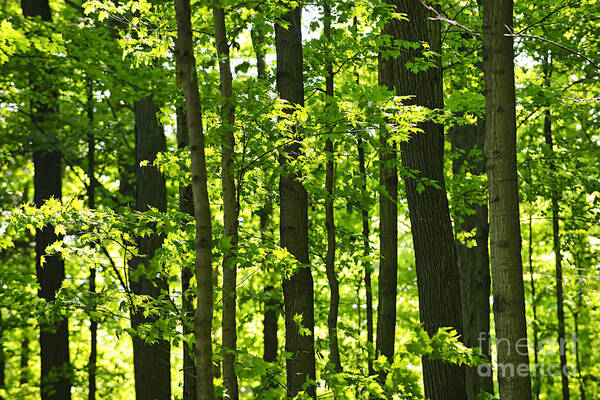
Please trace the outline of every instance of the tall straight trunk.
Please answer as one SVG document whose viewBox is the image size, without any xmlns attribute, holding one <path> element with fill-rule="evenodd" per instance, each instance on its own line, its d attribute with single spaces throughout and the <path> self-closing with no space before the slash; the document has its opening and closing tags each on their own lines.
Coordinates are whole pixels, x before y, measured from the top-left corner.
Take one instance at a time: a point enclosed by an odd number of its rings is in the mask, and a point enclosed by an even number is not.
<svg viewBox="0 0 600 400">
<path fill-rule="evenodd" d="M 87 135 L 88 149 L 88 169 L 87 173 L 89 181 L 87 186 L 88 206 L 89 209 L 95 209 L 95 192 L 96 188 L 95 169 L 95 154 L 96 146 L 95 137 L 92 128 L 94 120 L 93 99 L 93 82 L 87 81 L 87 115 L 90 126 L 90 130 Z M 95 400 L 96 396 L 96 380 L 97 358 L 97 337 L 98 321 L 91 317 L 90 320 L 90 352 L 88 364 L 88 400 Z M 93 264 L 89 269 L 89 290 L 92 301 L 92 313 L 96 310 L 95 302 L 96 286 L 96 268 Z"/>
<path fill-rule="evenodd" d="M 475 246 L 469 246 L 456 239 L 457 258 L 460 272 L 461 286 L 461 298 L 463 322 L 463 337 L 466 347 L 480 347 L 484 355 L 489 359 L 491 355 L 490 330 L 490 273 L 488 247 L 488 236 L 489 230 L 487 205 L 474 204 L 473 206 L 474 214 L 458 213 L 464 222 L 457 229 L 466 232 L 475 231 Z M 453 174 L 460 174 L 467 156 L 472 150 L 483 150 L 484 138 L 484 120 L 475 125 L 457 126 L 451 130 L 451 140 L 453 151 L 460 148 L 464 153 L 453 161 Z M 466 368 L 466 382 L 468 400 L 476 400 L 477 396 L 481 391 L 493 393 L 492 367 L 489 363 L 486 369 L 488 373 L 479 373 L 485 369 L 476 367 Z M 484 162 L 481 158 L 469 171 L 474 174 L 481 175 L 485 173 Z"/>
<path fill-rule="evenodd" d="M 252 29 L 251 36 L 253 48 L 255 52 L 257 71 L 257 75 L 258 79 L 262 81 L 266 79 L 266 58 L 265 37 L 264 28 L 262 24 L 263 22 L 261 18 L 262 16 L 260 10 L 257 10 L 257 16 L 255 24 Z"/>
<path fill-rule="evenodd" d="M 191 323 L 194 314 L 193 295 L 189 293 L 191 279 L 194 274 L 193 267 L 189 265 L 184 265 L 181 272 L 182 288 L 182 311 L 184 316 L 183 331 L 185 337 L 194 332 Z M 196 400 L 196 393 L 195 364 L 192 356 L 193 350 L 189 343 L 184 342 L 183 349 L 183 400 Z M 183 149 L 188 147 L 188 137 L 186 117 L 186 112 L 184 106 L 178 106 L 176 110 L 177 126 L 177 144 L 179 149 Z M 191 185 L 181 185 L 179 188 L 179 210 L 184 213 L 193 216 L 194 212 L 193 194 Z"/>
<path fill-rule="evenodd" d="M 205 141 L 202 124 L 202 113 L 195 62 L 190 4 L 189 0 L 176 0 L 175 5 L 177 25 L 177 49 L 176 53 L 179 72 L 184 88 L 187 112 L 187 123 L 190 152 L 192 176 L 192 188 L 194 200 L 194 213 L 196 221 L 196 230 L 195 269 L 197 284 L 197 301 L 194 324 L 196 359 L 196 374 L 197 396 L 198 400 L 214 400 L 214 390 L 212 360 L 212 339 L 213 293 L 212 268 L 211 263 L 212 251 L 211 215 L 207 185 L 207 174 L 205 154 Z"/>
<path fill-rule="evenodd" d="M 222 267 L 223 271 L 223 306 L 222 329 L 223 384 L 228 399 L 235 400 L 239 398 L 237 377 L 235 372 L 236 330 L 236 284 L 237 268 L 235 258 L 235 254 L 238 243 L 238 208 L 233 167 L 233 156 L 235 148 L 234 126 L 235 122 L 235 112 L 232 100 L 232 74 L 229 60 L 230 56 L 224 10 L 216 2 L 213 8 L 213 16 L 215 35 L 215 44 L 218 55 L 220 76 L 220 89 L 224 102 L 220 110 L 222 145 L 221 175 L 223 195 L 224 225 L 224 236 L 229 238 L 230 247 L 224 251 Z"/>
<path fill-rule="evenodd" d="M 534 366 L 533 394 L 536 400 L 539 400 L 540 390 L 540 378 L 538 372 L 539 353 L 538 332 L 538 327 L 536 299 L 536 293 L 535 282 L 533 272 L 533 240 L 532 217 L 530 214 L 529 221 L 529 250 L 528 248 L 530 283 L 533 318 L 533 336 Z"/>
<path fill-rule="evenodd" d="M 429 335 L 433 335 L 442 327 L 452 327 L 462 336 L 462 318 L 460 292 L 460 279 L 445 187 L 443 170 L 444 134 L 442 125 L 430 121 L 420 124 L 423 132 L 412 136 L 407 142 L 400 143 L 403 169 L 415 171 L 415 176 L 405 176 L 404 181 L 406 189 L 415 255 L 419 301 L 420 319 Z M 439 60 L 436 66 L 415 74 L 406 68 L 405 63 L 421 55 L 415 50 L 402 51 L 397 59 L 389 61 L 393 69 L 392 81 L 398 95 L 415 95 L 413 103 L 433 109 L 443 109 L 443 95 L 442 74 Z M 397 12 L 405 13 L 409 21 L 391 20 L 385 29 L 393 38 L 413 42 L 429 42 L 432 50 L 439 53 L 441 49 L 440 22 L 428 20 L 428 12 L 421 2 L 409 0 L 396 1 L 389 0 Z M 425 396 L 432 399 L 467 399 L 464 367 L 424 357 L 423 368 Z M 426 185 L 420 194 L 419 181 L 423 178 L 439 183 L 440 189 Z"/>
<path fill-rule="evenodd" d="M 287 249 L 300 263 L 306 265 L 298 268 L 289 279 L 284 279 L 283 286 L 285 313 L 286 339 L 285 350 L 292 355 L 286 360 L 287 390 L 288 397 L 296 396 L 308 379 L 315 381 L 316 377 L 315 371 L 313 281 L 310 268 L 306 266 L 309 262 L 308 251 L 308 204 L 307 193 L 299 179 L 299 173 L 290 169 L 288 159 L 292 161 L 297 160 L 301 154 L 300 138 L 294 134 L 297 140 L 285 147 L 279 159 L 282 170 L 279 183 L 280 201 L 280 236 L 281 246 Z M 280 17 L 287 25 L 275 24 L 275 37 L 277 70 L 276 77 L 277 89 L 280 97 L 294 105 L 304 106 L 303 60 L 301 32 L 301 7 L 297 5 Z M 302 317 L 301 325 L 311 333 L 302 335 L 298 325 L 294 319 L 297 314 Z M 311 384 L 304 390 L 309 396 L 316 397 L 316 386 Z"/>
<path fill-rule="evenodd" d="M 380 213 L 380 224 L 379 228 L 380 240 L 380 259 L 378 283 L 378 308 L 377 319 L 376 358 L 380 355 L 384 355 L 389 363 L 393 363 L 395 340 L 396 314 L 398 248 L 397 243 L 398 239 L 397 220 L 398 216 L 397 205 L 398 193 L 397 152 L 396 145 L 389 140 L 390 135 L 386 127 L 381 127 L 379 135 L 381 149 L 380 154 L 379 183 L 386 193 L 380 193 L 379 197 Z M 390 90 L 394 90 L 393 59 L 385 58 L 380 55 L 378 62 L 378 83 Z M 386 24 L 383 34 L 391 34 L 391 24 Z M 379 378 L 384 379 L 384 373 Z"/>
<path fill-rule="evenodd" d="M 371 276 L 372 267 L 370 263 L 364 265 L 364 279 L 366 299 L 366 313 L 367 335 L 367 345 L 369 352 L 367 360 L 368 370 L 369 376 L 374 374 L 372 353 L 370 353 L 374 343 L 373 330 L 373 300 Z M 369 216 L 367 207 L 363 207 L 361 211 L 362 221 L 363 253 L 366 259 L 370 254 L 369 225 Z M 367 178 L 365 162 L 365 147 L 361 138 L 359 137 L 357 145 L 359 165 L 359 171 L 362 178 L 362 182 L 361 186 L 363 193 L 367 193 Z"/>
<path fill-rule="evenodd" d="M 556 299 L 557 309 L 559 356 L 561 371 L 561 378 L 562 394 L 563 400 L 568 400 L 570 396 L 568 382 L 567 359 L 566 354 L 565 329 L 565 318 L 564 313 L 562 259 L 560 235 L 560 220 L 559 210 L 560 195 L 557 188 L 552 187 L 551 192 L 552 226 L 553 236 L 553 250 L 555 254 Z M 550 155 L 549 169 L 553 175 L 556 171 L 556 165 L 552 157 L 554 151 L 550 110 L 548 107 L 544 114 L 544 136 Z M 550 87 L 551 65 L 548 54 L 544 62 L 544 75 L 546 86 Z"/>
<path fill-rule="evenodd" d="M 486 147 L 490 222 L 490 245 L 494 314 L 497 348 L 498 377 L 500 398 L 504 400 L 530 400 L 532 395 L 528 353 L 526 349 L 527 336 L 524 295 L 523 272 L 521 257 L 521 242 L 516 154 L 516 123 L 513 38 L 506 35 L 513 30 L 513 0 L 483 0 L 483 58 L 485 82 L 486 112 Z"/>
<path fill-rule="evenodd" d="M 21 343 L 20 354 L 20 366 L 19 385 L 25 385 L 28 381 L 29 371 L 28 367 L 29 363 L 29 338 L 24 337 Z"/>
<path fill-rule="evenodd" d="M 166 143 L 163 129 L 155 117 L 159 110 L 152 98 L 148 97 L 135 103 L 136 169 L 136 210 L 147 211 L 151 206 L 164 213 L 167 204 L 165 180 L 157 169 L 152 165 L 158 152 L 166 151 Z M 136 400 L 166 400 L 171 398 L 170 377 L 170 342 L 161 338 L 151 344 L 135 334 L 132 338 L 133 345 Z M 129 267 L 132 275 L 142 264 L 145 271 L 151 271 L 131 280 L 131 290 L 136 295 L 146 295 L 157 300 L 162 292 L 168 291 L 168 285 L 165 279 L 150 278 L 158 274 L 158 263 L 152 260 L 157 249 L 161 248 L 163 239 L 161 235 L 152 234 L 146 237 L 138 239 L 139 256 L 132 259 Z M 143 324 L 151 324 L 157 321 L 158 317 L 145 317 L 142 309 L 136 309 L 131 312 L 132 328 L 136 329 Z M 149 162 L 148 166 L 140 166 L 140 162 L 145 160 Z"/>
<path fill-rule="evenodd" d="M 331 138 L 326 138 L 325 151 L 327 156 L 326 167 L 326 180 L 325 184 L 327 193 L 325 204 L 327 241 L 326 264 L 326 273 L 330 289 L 330 300 L 328 317 L 327 321 L 330 355 L 330 360 L 337 372 L 342 372 L 337 331 L 337 326 L 339 303 L 339 283 L 336 275 L 335 266 L 335 260 L 336 240 L 334 214 L 334 147 Z M 328 56 L 325 66 L 325 71 L 326 75 L 325 80 L 327 101 L 333 101 L 334 91 L 334 78 L 331 58 Z M 324 36 L 327 41 L 331 41 L 331 9 L 328 1 L 324 0 L 323 4 L 324 14 L 323 18 L 324 28 Z M 330 108 L 332 104 L 327 104 L 326 107 Z"/>
<path fill-rule="evenodd" d="M 69 339 L 67 318 L 57 318 L 53 324 L 40 323 L 41 395 L 42 400 L 67 400 L 71 398 L 71 368 L 69 360 Z M 54 227 L 49 225 L 41 229 L 37 229 L 35 234 L 36 266 L 36 273 L 39 286 L 38 293 L 39 297 L 50 303 L 54 301 L 65 277 L 64 261 L 59 254 L 45 255 L 46 247 L 62 238 L 54 233 Z M 55 148 L 38 148 L 33 151 L 34 173 L 34 204 L 41 207 L 45 201 L 51 198 L 61 201 L 62 195 L 62 179 L 61 152 Z M 31 118 L 33 124 L 44 129 L 46 123 L 52 120 L 52 115 L 58 111 L 56 105 L 39 101 L 31 101 Z M 22 13 L 26 17 L 38 17 L 47 22 L 51 21 L 51 11 L 47 0 L 21 0 Z M 32 88 L 37 91 L 44 91 L 47 84 L 40 82 L 39 76 L 32 71 L 30 77 Z M 47 98 L 53 98 L 55 93 L 47 93 Z M 51 132 L 44 132 L 47 137 L 51 137 Z M 42 256 L 46 257 L 45 262 L 42 266 Z"/>
</svg>

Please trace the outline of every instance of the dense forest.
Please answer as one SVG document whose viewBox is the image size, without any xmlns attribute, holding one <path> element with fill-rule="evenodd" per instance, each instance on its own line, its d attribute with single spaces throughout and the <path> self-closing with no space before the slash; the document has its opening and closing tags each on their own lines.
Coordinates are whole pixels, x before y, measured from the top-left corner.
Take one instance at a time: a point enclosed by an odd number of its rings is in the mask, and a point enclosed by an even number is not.
<svg viewBox="0 0 600 400">
<path fill-rule="evenodd" d="M 335 399 L 530 400 L 600 399 L 600 308 L 600 2 L 593 0 L 324 0 L 313 2 L 293 0 L 2 0 L 0 8 L 0 400 L 136 399 L 141 400 Z"/>
</svg>

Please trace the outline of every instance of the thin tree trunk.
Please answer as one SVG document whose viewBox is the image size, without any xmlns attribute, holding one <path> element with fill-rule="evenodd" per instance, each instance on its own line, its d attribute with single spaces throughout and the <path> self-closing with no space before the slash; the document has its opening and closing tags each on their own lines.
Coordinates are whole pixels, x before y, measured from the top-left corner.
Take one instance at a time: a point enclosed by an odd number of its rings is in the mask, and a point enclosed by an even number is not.
<svg viewBox="0 0 600 400">
<path fill-rule="evenodd" d="M 563 400 L 568 400 L 570 396 L 568 382 L 568 378 L 565 335 L 565 323 L 563 293 L 562 260 L 560 236 L 559 206 L 560 196 L 557 189 L 553 187 L 551 191 L 552 224 L 553 238 L 553 250 L 555 254 L 556 294 L 557 314 L 558 330 L 559 356 L 561 371 L 561 378 L 562 394 Z M 546 108 L 544 115 L 544 136 L 547 147 L 548 146 L 551 158 L 554 153 L 550 109 Z M 546 86 L 550 86 L 551 66 L 548 55 L 544 61 L 544 77 Z M 556 173 L 556 166 L 554 160 L 550 158 L 549 167 L 551 173 Z"/>
<path fill-rule="evenodd" d="M 184 316 L 183 329 L 184 337 L 188 337 L 193 331 L 193 327 L 192 323 L 194 314 L 193 298 L 193 294 L 189 292 L 191 279 L 194 274 L 193 267 L 189 265 L 184 265 L 181 272 L 182 286 L 182 311 Z M 183 345 L 183 400 L 195 400 L 197 395 L 196 390 L 195 365 L 192 355 L 193 351 L 193 347 L 186 341 Z M 176 110 L 177 124 L 177 144 L 179 149 L 188 148 L 188 137 L 186 117 L 186 112 L 184 106 L 178 106 Z M 194 208 L 192 188 L 191 185 L 181 185 L 179 188 L 179 210 L 189 215 L 194 216 Z"/>
<path fill-rule="evenodd" d="M 280 302 L 277 298 L 277 292 L 273 284 L 265 284 L 264 289 L 264 295 L 265 299 L 264 306 L 263 329 L 263 360 L 269 362 L 274 362 L 277 357 L 278 346 L 277 327 L 277 322 L 280 306 Z M 265 36 L 261 18 L 258 16 L 252 30 L 252 43 L 256 54 L 257 70 L 257 77 L 259 81 L 266 82 L 266 64 L 265 57 L 266 53 L 265 42 Z M 267 246 L 268 238 L 273 236 L 272 231 L 271 220 L 273 211 L 271 197 L 266 197 L 264 205 L 259 209 L 261 243 Z"/>
<path fill-rule="evenodd" d="M 194 327 L 195 337 L 197 399 L 202 400 L 214 400 L 214 392 L 212 358 L 212 337 L 213 295 L 212 266 L 211 267 L 212 249 L 211 216 L 207 185 L 207 174 L 205 154 L 205 140 L 202 125 L 202 110 L 199 93 L 197 75 L 195 64 L 190 4 L 189 0 L 175 0 L 175 5 L 177 25 L 177 62 L 181 79 L 183 83 L 187 110 L 187 124 L 190 150 L 192 177 L 192 186 L 194 201 L 194 211 L 196 222 L 196 259 L 195 268 L 197 284 L 197 302 Z"/>
<path fill-rule="evenodd" d="M 336 240 L 334 214 L 334 147 L 331 138 L 326 138 L 325 151 L 327 155 L 326 170 L 326 187 L 327 195 L 325 203 L 327 241 L 326 264 L 326 273 L 330 289 L 330 302 L 327 322 L 328 326 L 328 331 L 330 355 L 330 360 L 333 365 L 336 372 L 342 372 L 337 331 L 337 326 L 339 303 L 339 283 L 336 275 L 335 266 L 335 260 Z M 329 56 L 325 66 L 326 78 L 325 76 L 327 102 L 333 101 L 334 91 L 334 79 L 332 63 Z M 324 28 L 324 36 L 327 41 L 331 41 L 331 9 L 328 1 L 324 0 L 323 4 L 324 14 L 323 18 Z M 328 109 L 332 104 L 327 104 Z"/>
<path fill-rule="evenodd" d="M 67 318 L 61 318 L 51 325 L 46 323 L 40 324 L 40 344 L 41 376 L 40 383 L 42 400 L 67 400 L 71 398 L 71 368 L 69 360 L 69 338 Z M 45 255 L 46 247 L 62 238 L 54 233 L 54 227 L 49 225 L 41 229 L 37 229 L 35 237 L 36 261 L 36 273 L 39 286 L 38 296 L 50 303 L 54 301 L 65 277 L 64 261 L 59 254 Z M 47 200 L 51 198 L 62 201 L 61 155 L 59 150 L 46 147 L 33 150 L 34 170 L 34 204 L 39 207 Z M 33 100 L 31 104 L 32 123 L 43 129 L 47 128 L 45 124 L 52 120 L 52 115 L 58 111 L 56 105 Z M 51 11 L 47 0 L 22 0 L 21 5 L 24 17 L 41 17 L 42 21 L 51 22 Z M 34 90 L 43 91 L 47 83 L 40 82 L 39 75 L 32 72 L 29 79 Z M 51 137 L 51 132 L 44 132 L 47 137 Z M 54 97 L 53 93 L 48 93 L 50 98 Z M 45 262 L 42 266 L 42 257 L 45 257 Z"/>
<path fill-rule="evenodd" d="M 442 327 L 452 327 L 462 336 L 462 323 L 460 289 L 460 279 L 445 187 L 443 169 L 444 140 L 443 127 L 429 120 L 421 125 L 423 132 L 412 136 L 408 142 L 401 143 L 402 166 L 408 171 L 417 171 L 414 176 L 405 176 L 405 182 L 415 254 L 419 301 L 420 319 L 429 335 L 433 335 Z M 398 95 L 415 95 L 414 103 L 433 109 L 443 109 L 442 73 L 439 60 L 436 67 L 415 74 L 404 67 L 407 62 L 420 55 L 415 49 L 401 52 L 399 57 L 388 61 L 394 72 L 390 80 Z M 391 20 L 384 30 L 394 38 L 414 42 L 429 42 L 432 50 L 439 53 L 441 49 L 440 21 L 428 21 L 428 13 L 423 3 L 408 0 L 390 1 L 396 11 L 407 14 L 409 21 Z M 465 383 L 465 372 L 462 366 L 424 358 L 423 369 L 425 396 L 432 399 L 463 399 L 467 397 Z M 420 191 L 420 178 L 436 181 L 440 189 L 427 185 Z"/>
<path fill-rule="evenodd" d="M 372 271 L 372 267 L 370 263 L 365 263 L 364 268 L 364 280 L 366 296 L 366 313 L 367 335 L 367 345 L 369 353 L 367 358 L 368 370 L 369 375 L 374 375 L 373 362 L 373 356 L 371 351 L 374 347 L 373 326 L 373 300 L 371 276 Z M 363 254 L 366 260 L 370 255 L 369 224 L 369 216 L 367 207 L 363 207 L 361 211 L 362 217 Z M 365 147 L 361 138 L 359 136 L 357 144 L 359 164 L 359 169 L 362 179 L 362 189 L 363 193 L 367 193 L 367 178 L 365 162 Z"/>
<path fill-rule="evenodd" d="M 88 206 L 89 209 L 95 209 L 95 192 L 96 188 L 95 169 L 95 146 L 96 148 L 95 137 L 92 128 L 94 120 L 93 99 L 93 85 L 91 81 L 87 81 L 87 115 L 90 126 L 90 130 L 87 135 L 88 147 L 88 177 L 89 181 L 87 186 Z M 90 319 L 90 352 L 88 364 L 88 400 L 95 400 L 96 396 L 96 380 L 97 358 L 97 336 L 98 322 L 92 316 Z M 92 265 L 89 269 L 89 290 L 92 301 L 92 313 L 96 310 L 95 302 L 96 286 L 96 266 Z"/>
<path fill-rule="evenodd" d="M 490 330 L 490 273 L 488 247 L 488 236 L 489 231 L 487 206 L 476 204 L 472 206 L 474 213 L 470 215 L 461 213 L 458 214 L 463 221 L 462 225 L 456 228 L 461 231 L 468 232 L 475 230 L 475 246 L 469 246 L 456 239 L 457 258 L 460 271 L 461 285 L 461 298 L 463 322 L 463 334 L 464 342 L 467 347 L 480 347 L 484 355 L 490 360 L 491 355 Z M 453 174 L 465 173 L 461 171 L 468 154 L 473 150 L 483 150 L 485 132 L 484 122 L 480 121 L 477 125 L 458 126 L 453 128 L 451 132 L 451 140 L 453 152 L 460 148 L 464 153 L 453 161 Z M 489 363 L 486 368 L 471 367 L 466 369 L 466 382 L 468 400 L 476 400 L 477 396 L 481 391 L 493 393 L 492 367 Z M 468 161 L 472 168 L 468 171 L 478 176 L 486 173 L 483 158 L 473 166 L 472 159 Z"/>
<path fill-rule="evenodd" d="M 493 307 L 496 333 L 499 393 L 502 400 L 530 400 L 532 395 L 528 352 L 522 350 L 527 348 L 527 334 L 525 314 L 523 271 L 521 259 L 521 243 L 516 154 L 516 123 L 513 38 L 506 34 L 512 32 L 513 20 L 513 0 L 483 0 L 483 56 L 486 104 L 486 145 L 490 222 L 490 247 L 493 291 Z"/>
<path fill-rule="evenodd" d="M 282 170 L 279 183 L 280 199 L 280 234 L 281 246 L 286 249 L 301 263 L 305 265 L 298 268 L 289 279 L 284 279 L 283 286 L 285 313 L 286 339 L 285 350 L 292 355 L 286 360 L 287 382 L 287 396 L 294 397 L 303 389 L 309 396 L 316 397 L 316 386 L 310 383 L 307 388 L 302 389 L 308 379 L 314 381 L 316 377 L 315 369 L 313 280 L 310 268 L 306 266 L 309 262 L 308 251 L 308 204 L 307 193 L 299 179 L 299 172 L 291 171 L 287 160 L 296 161 L 301 155 L 300 137 L 297 141 L 286 146 L 279 159 Z M 297 5 L 280 17 L 287 25 L 275 24 L 275 37 L 277 68 L 276 80 L 279 96 L 294 105 L 304 106 L 303 60 L 301 32 L 301 7 Z M 308 330 L 309 334 L 302 334 L 294 317 L 300 314 L 302 327 Z"/>
<path fill-rule="evenodd" d="M 237 268 L 235 258 L 235 254 L 238 243 L 238 208 L 233 167 L 233 156 L 235 148 L 234 126 L 235 122 L 235 113 L 234 106 L 231 100 L 232 94 L 232 77 L 229 59 L 230 55 L 224 11 L 216 2 L 213 8 L 213 16 L 215 35 L 215 44 L 218 55 L 220 76 L 220 89 L 224 102 L 221 108 L 222 158 L 221 165 L 224 211 L 224 236 L 229 238 L 230 246 L 223 254 L 223 315 L 222 320 L 223 382 L 226 396 L 232 400 L 239 399 L 237 377 L 235 372 L 236 330 L 236 284 Z"/>
<path fill-rule="evenodd" d="M 151 206 L 162 212 L 166 211 L 166 187 L 164 178 L 153 165 L 157 153 L 166 150 L 165 135 L 155 115 L 160 111 L 152 98 L 148 97 L 135 103 L 136 161 L 136 210 L 147 211 Z M 135 334 L 132 338 L 133 346 L 136 400 L 167 400 L 171 398 L 170 377 L 170 342 L 162 338 L 151 344 Z M 131 275 L 142 265 L 149 272 L 131 280 L 131 291 L 137 295 L 146 295 L 157 300 L 162 292 L 168 291 L 168 284 L 164 278 L 154 279 L 149 277 L 158 274 L 157 263 L 152 261 L 155 253 L 162 245 L 162 235 L 152 234 L 147 237 L 138 239 L 139 257 L 134 257 L 130 263 Z M 136 309 L 132 311 L 131 327 L 135 329 L 144 324 L 152 324 L 159 318 L 155 317 L 145 317 L 142 309 Z M 145 160 L 149 162 L 148 166 L 140 166 L 140 162 Z"/>
<path fill-rule="evenodd" d="M 538 353 L 539 349 L 538 336 L 538 327 L 536 299 L 536 293 L 535 282 L 533 274 L 533 240 L 532 217 L 530 214 L 529 221 L 529 250 L 528 254 L 529 258 L 529 266 L 530 282 L 532 302 L 533 322 L 533 336 L 534 366 L 533 393 L 536 400 L 539 400 L 540 390 L 540 378 L 537 371 L 538 367 L 539 357 Z"/>
<path fill-rule="evenodd" d="M 398 216 L 397 207 L 398 190 L 397 159 L 396 145 L 389 140 L 390 135 L 386 127 L 381 127 L 379 135 L 381 149 L 380 154 L 379 182 L 385 193 L 379 193 L 380 217 L 379 233 L 380 237 L 380 259 L 378 283 L 378 308 L 377 319 L 376 358 L 381 355 L 385 356 L 389 364 L 393 363 L 395 340 L 397 283 L 397 268 L 398 262 L 397 253 L 397 220 Z M 390 90 L 394 90 L 393 60 L 380 55 L 378 65 L 378 83 Z M 383 34 L 390 34 L 391 25 L 386 23 Z M 380 379 L 385 381 L 385 374 L 381 373 Z"/>
<path fill-rule="evenodd" d="M 28 380 L 29 372 L 28 368 L 29 360 L 29 338 L 25 337 L 21 342 L 20 355 L 20 368 L 19 385 L 23 385 L 27 384 Z"/>
<path fill-rule="evenodd" d="M 5 389 L 5 375 L 6 359 L 6 355 L 4 349 L 4 344 L 3 337 L 4 331 L 3 320 L 3 316 L 2 309 L 0 309 L 0 390 Z M 0 400 L 4 399 L 1 395 Z"/>
</svg>

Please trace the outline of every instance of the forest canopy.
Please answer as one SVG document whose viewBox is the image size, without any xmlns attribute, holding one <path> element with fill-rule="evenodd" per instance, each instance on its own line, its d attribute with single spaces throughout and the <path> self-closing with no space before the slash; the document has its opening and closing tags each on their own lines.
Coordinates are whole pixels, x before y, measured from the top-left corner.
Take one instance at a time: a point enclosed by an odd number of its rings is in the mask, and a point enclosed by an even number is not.
<svg viewBox="0 0 600 400">
<path fill-rule="evenodd" d="M 326 0 L 307 2 L 291 0 L 7 0 L 0 2 L 0 399 L 135 399 L 139 400 L 338 399 L 527 400 L 600 398 L 600 356 L 593 347 L 600 339 L 600 2 L 591 0 Z"/>
</svg>

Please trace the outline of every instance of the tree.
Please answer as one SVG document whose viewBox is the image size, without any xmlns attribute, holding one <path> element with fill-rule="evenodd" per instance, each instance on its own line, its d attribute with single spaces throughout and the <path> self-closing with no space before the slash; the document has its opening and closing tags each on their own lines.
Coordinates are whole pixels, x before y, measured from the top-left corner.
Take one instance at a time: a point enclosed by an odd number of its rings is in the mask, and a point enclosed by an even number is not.
<svg viewBox="0 0 600 400">
<path fill-rule="evenodd" d="M 313 283 L 311 271 L 307 265 L 309 261 L 308 252 L 308 205 L 307 194 L 300 180 L 299 174 L 288 165 L 301 156 L 301 137 L 293 130 L 290 144 L 286 145 L 279 159 L 282 170 L 279 182 L 280 206 L 280 244 L 301 264 L 283 284 L 285 315 L 286 339 L 285 350 L 292 355 L 286 360 L 287 382 L 287 397 L 294 397 L 301 391 L 307 380 L 314 381 L 316 378 L 315 367 Z M 280 18 L 287 26 L 275 23 L 275 40 L 277 67 L 276 79 L 279 97 L 293 105 L 304 106 L 303 60 L 301 32 L 301 6 L 296 6 L 286 11 Z M 316 386 L 311 382 L 305 391 L 309 396 L 316 397 Z M 300 328 L 305 328 L 309 332 L 303 333 Z"/>
<path fill-rule="evenodd" d="M 189 140 L 192 175 L 192 188 L 194 200 L 194 213 L 196 221 L 195 270 L 197 285 L 197 302 L 194 323 L 196 366 L 196 377 L 197 399 L 202 400 L 214 400 L 214 389 L 212 365 L 212 339 L 213 291 L 211 258 L 212 254 L 212 244 L 211 213 L 208 198 L 207 177 L 205 151 L 205 141 L 202 123 L 202 108 L 199 94 L 194 52 L 190 5 L 189 0 L 176 0 L 175 4 L 177 25 L 177 58 L 180 78 L 183 83 L 186 103 L 188 136 Z"/>
<path fill-rule="evenodd" d="M 213 16 L 215 35 L 215 46 L 218 54 L 220 78 L 220 88 L 224 101 L 221 107 L 222 154 L 221 169 L 223 196 L 224 222 L 224 235 L 229 241 L 229 248 L 225 250 L 222 266 L 223 270 L 223 316 L 222 323 L 223 345 L 223 379 L 226 395 L 230 399 L 235 400 L 239 399 L 237 377 L 235 372 L 236 332 L 236 283 L 237 269 L 235 257 L 235 253 L 238 243 L 238 224 L 239 205 L 237 199 L 234 175 L 233 155 L 235 150 L 234 126 L 235 122 L 235 111 L 232 99 L 233 91 L 233 81 L 230 64 L 230 55 L 224 9 L 218 3 L 213 6 Z"/>
<path fill-rule="evenodd" d="M 69 338 L 67 318 L 57 315 L 50 317 L 49 321 L 40 323 L 41 392 L 42 400 L 63 400 L 70 399 L 71 375 L 69 360 Z M 33 153 L 34 169 L 34 203 L 40 207 L 45 201 L 53 198 L 58 201 L 62 200 L 61 154 L 53 138 L 51 120 L 52 114 L 56 112 L 56 105 L 49 101 L 33 101 L 30 106 L 32 125 L 44 132 L 47 141 L 52 145 L 48 148 L 37 142 Z M 62 238 L 55 231 L 54 227 L 49 225 L 36 230 L 35 239 L 37 280 L 40 286 L 38 293 L 40 297 L 49 303 L 53 303 L 65 277 L 64 261 L 59 254 L 46 254 L 46 247 Z M 42 21 L 50 22 L 52 18 L 49 3 L 45 1 L 22 1 L 21 6 L 24 17 L 41 17 Z M 48 99 L 53 97 L 52 89 L 41 82 L 43 75 L 30 71 L 30 81 L 35 91 L 48 91 L 42 97 Z"/>
<path fill-rule="evenodd" d="M 506 367 L 498 372 L 499 392 L 501 399 L 531 400 L 531 379 L 528 371 L 529 365 L 528 352 L 518 351 L 527 341 L 525 314 L 523 274 L 521 259 L 521 242 L 516 155 L 516 121 L 513 40 L 507 33 L 512 31 L 513 21 L 513 0 L 490 1 L 484 0 L 483 5 L 483 59 L 486 101 L 486 139 L 485 146 L 488 181 L 490 224 L 490 245 L 493 303 L 497 348 L 497 364 Z M 527 368 L 526 373 L 516 374 L 517 368 Z"/>
<path fill-rule="evenodd" d="M 159 110 L 151 96 L 135 102 L 136 164 L 136 208 L 140 211 L 147 211 L 151 206 L 160 211 L 166 211 L 166 191 L 165 180 L 158 170 L 152 165 L 158 153 L 167 150 L 163 129 L 157 120 Z M 140 336 L 134 334 L 133 339 L 136 400 L 153 399 L 171 399 L 170 358 L 170 342 L 162 338 L 153 343 L 148 343 Z M 154 257 L 156 250 L 161 247 L 163 238 L 155 233 L 138 240 L 139 256 L 133 258 L 130 263 L 131 287 L 132 292 L 137 295 L 145 295 L 157 300 L 168 291 L 168 284 L 159 269 L 159 264 Z M 137 329 L 143 324 L 154 324 L 158 318 L 145 316 L 143 308 L 132 309 L 132 328 Z M 157 275 L 162 275 L 157 279 L 152 277 Z M 144 306 L 152 308 L 152 304 Z M 150 164 L 144 166 L 144 161 Z"/>
</svg>

